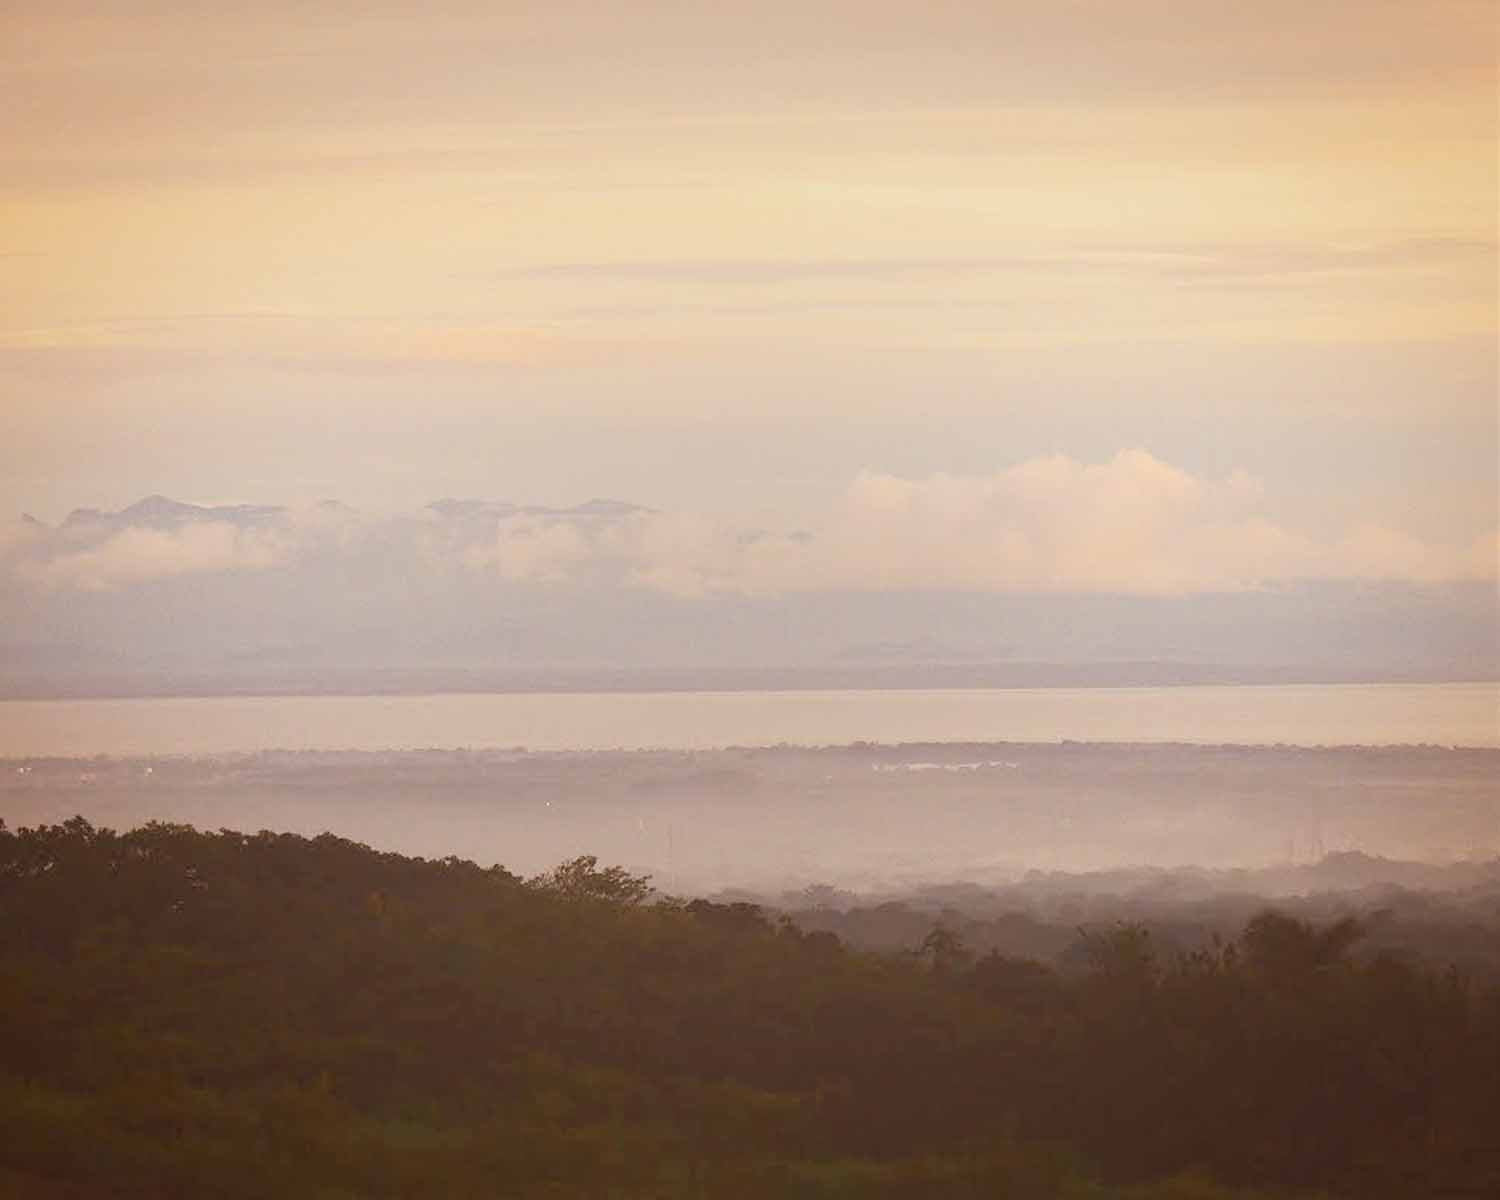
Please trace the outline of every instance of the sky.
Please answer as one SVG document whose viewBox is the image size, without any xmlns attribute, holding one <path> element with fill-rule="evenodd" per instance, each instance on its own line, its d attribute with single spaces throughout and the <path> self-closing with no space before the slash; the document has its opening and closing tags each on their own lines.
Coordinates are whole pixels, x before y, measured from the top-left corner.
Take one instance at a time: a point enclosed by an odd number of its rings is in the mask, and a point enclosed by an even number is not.
<svg viewBox="0 0 1500 1200">
<path fill-rule="evenodd" d="M 467 568 L 555 587 L 603 553 L 633 585 L 677 596 L 892 589 L 1177 593 L 1311 577 L 1439 582 L 1494 578 L 1497 546 L 1496 69 L 1493 5 L 1459 0 L 1269 0 L 1253 5 L 1172 0 L 683 3 L 479 2 L 224 5 L 8 0 L 0 25 L 0 511 L 58 523 L 76 506 L 118 510 L 153 492 L 198 504 L 312 505 L 328 497 L 390 516 L 451 496 L 561 507 L 607 496 L 658 510 L 605 541 L 576 523 L 507 525 L 460 555 Z M 121 589 L 161 573 L 275 567 L 289 543 L 223 527 L 168 545 L 147 534 L 52 554 L 29 578 L 40 588 Z"/>
</svg>

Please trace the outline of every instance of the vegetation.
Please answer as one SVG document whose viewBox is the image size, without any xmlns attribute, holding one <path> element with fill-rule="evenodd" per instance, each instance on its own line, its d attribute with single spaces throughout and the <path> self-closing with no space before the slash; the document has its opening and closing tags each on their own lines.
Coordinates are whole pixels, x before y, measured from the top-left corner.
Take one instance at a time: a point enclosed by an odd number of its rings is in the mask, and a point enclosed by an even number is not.
<svg viewBox="0 0 1500 1200">
<path fill-rule="evenodd" d="M 121 835 L 75 819 L 59 826 L 0 832 L 0 1197 L 638 1198 L 957 1197 L 1214 1200 L 1314 1193 L 1354 1197 L 1488 1197 L 1500 1194 L 1500 992 L 1440 966 L 1350 954 L 1362 931 L 1353 921 L 1321 928 L 1267 911 L 1234 940 L 1190 955 L 1162 956 L 1145 929 L 1128 923 L 1083 934 L 1074 974 L 994 953 L 976 957 L 950 929 L 934 928 L 916 953 L 865 953 L 747 905 L 652 899 L 646 881 L 584 857 L 530 881 L 453 858 L 432 862 L 376 852 L 345 840 L 153 825 Z"/>
</svg>

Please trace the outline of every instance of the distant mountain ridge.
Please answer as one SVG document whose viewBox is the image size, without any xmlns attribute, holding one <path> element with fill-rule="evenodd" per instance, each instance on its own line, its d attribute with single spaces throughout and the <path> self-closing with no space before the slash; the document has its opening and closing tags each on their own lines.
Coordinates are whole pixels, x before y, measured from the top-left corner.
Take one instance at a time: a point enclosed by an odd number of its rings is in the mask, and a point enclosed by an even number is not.
<svg viewBox="0 0 1500 1200">
<path fill-rule="evenodd" d="M 121 509 L 112 511 L 86 507 L 73 509 L 56 528 L 77 528 L 87 526 L 138 526 L 168 528 L 195 521 L 218 521 L 240 526 L 254 525 L 285 518 L 294 510 L 284 505 L 235 504 L 231 505 L 202 505 L 179 501 L 160 494 L 151 494 Z M 620 518 L 657 511 L 644 506 L 609 498 L 593 498 L 573 506 L 559 507 L 488 500 L 443 498 L 424 507 L 442 517 L 460 519 L 476 517 L 506 518 L 519 515 L 567 518 Z M 317 510 L 355 515 L 359 511 L 341 501 L 327 498 L 313 507 Z M 20 521 L 41 530 L 53 528 L 29 513 L 22 513 Z"/>
<path fill-rule="evenodd" d="M 567 518 L 618 518 L 651 513 L 657 510 L 627 502 L 602 498 L 594 498 L 577 505 L 562 508 L 537 505 L 520 505 L 512 503 L 472 499 L 458 499 L 446 498 L 428 504 L 425 508 L 447 518 L 464 519 L 476 517 L 506 518 L 519 515 Z"/>
</svg>

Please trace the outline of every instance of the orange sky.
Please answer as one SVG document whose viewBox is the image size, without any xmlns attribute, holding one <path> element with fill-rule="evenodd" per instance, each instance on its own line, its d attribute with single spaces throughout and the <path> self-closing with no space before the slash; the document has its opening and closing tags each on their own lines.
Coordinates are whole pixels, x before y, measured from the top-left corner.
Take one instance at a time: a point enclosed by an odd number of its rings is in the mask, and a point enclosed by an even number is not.
<svg viewBox="0 0 1500 1200">
<path fill-rule="evenodd" d="M 647 503 L 783 515 L 842 493 L 860 473 L 984 475 L 1051 452 L 1096 462 L 1134 446 L 1209 475 L 1248 470 L 1301 525 L 1334 528 L 1368 516 L 1422 538 L 1465 542 L 1495 525 L 1496 148 L 1494 6 L 1457 0 L 1273 0 L 1255 5 L 1134 0 L 1058 3 L 503 3 L 205 6 L 174 0 L 126 4 L 10 3 L 0 15 L 0 56 L 8 97 L 0 127 L 0 502 L 55 517 L 74 504 L 119 505 L 152 490 L 198 499 L 420 501 L 454 491 L 553 501 L 621 491 Z"/>
</svg>

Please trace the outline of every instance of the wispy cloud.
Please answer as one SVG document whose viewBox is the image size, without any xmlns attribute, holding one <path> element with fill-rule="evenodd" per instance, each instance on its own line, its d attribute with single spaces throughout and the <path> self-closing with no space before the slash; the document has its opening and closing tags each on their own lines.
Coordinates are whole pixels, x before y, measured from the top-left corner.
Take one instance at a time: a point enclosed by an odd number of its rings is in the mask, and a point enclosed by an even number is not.
<svg viewBox="0 0 1500 1200">
<path fill-rule="evenodd" d="M 1189 244 L 1173 247 L 1151 246 L 1080 247 L 1047 252 L 963 258 L 777 259 L 655 260 L 545 263 L 499 271 L 493 278 L 530 281 L 621 281 L 630 283 L 753 286 L 848 281 L 874 282 L 937 281 L 959 277 L 1018 273 L 1139 275 L 1182 280 L 1303 275 L 1332 272 L 1361 272 L 1464 263 L 1492 266 L 1497 252 L 1496 242 L 1432 236 L 1361 245 L 1327 243 Z"/>
</svg>

